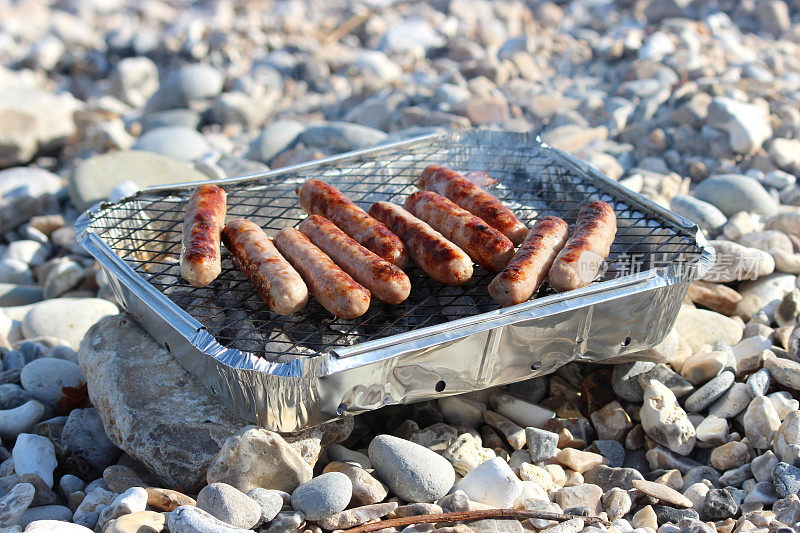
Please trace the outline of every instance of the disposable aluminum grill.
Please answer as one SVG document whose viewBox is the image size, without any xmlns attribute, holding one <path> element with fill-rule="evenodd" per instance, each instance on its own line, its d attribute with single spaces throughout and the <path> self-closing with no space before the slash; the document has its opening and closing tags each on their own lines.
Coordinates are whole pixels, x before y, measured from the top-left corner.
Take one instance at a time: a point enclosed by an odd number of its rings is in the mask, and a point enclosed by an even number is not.
<svg viewBox="0 0 800 533">
<path fill-rule="evenodd" d="M 276 431 L 289 431 L 392 404 L 413 402 L 487 388 L 546 374 L 573 360 L 614 362 L 659 343 L 671 329 L 690 282 L 705 273 L 713 261 L 713 252 L 695 225 L 623 187 L 579 161 L 524 134 L 476 130 L 417 138 L 251 176 L 216 181 L 228 194 L 228 219 L 244 217 L 260 225 L 270 236 L 304 219 L 296 194 L 297 187 L 311 177 L 331 183 L 365 209 L 378 200 L 401 203 L 416 190 L 414 183 L 425 165 L 440 164 L 462 171 L 485 171 L 498 182 L 486 187 L 530 226 L 538 216 L 558 215 L 573 226 L 582 203 L 595 199 L 605 200 L 615 208 L 619 229 L 605 268 L 594 283 L 582 289 L 556 295 L 545 286 L 529 302 L 502 309 L 488 296 L 487 287 L 494 275 L 475 266 L 475 276 L 463 286 L 447 288 L 411 267 L 412 293 L 405 303 L 393 307 L 374 300 L 368 312 L 357 320 L 336 319 L 311 298 L 306 308 L 286 318 L 271 313 L 247 279 L 224 252 L 222 274 L 207 288 L 193 288 L 181 278 L 178 263 L 184 207 L 196 183 L 151 188 L 115 203 L 99 204 L 82 216 L 76 225 L 77 240 L 100 262 L 119 301 L 179 361 L 240 416 Z"/>
</svg>

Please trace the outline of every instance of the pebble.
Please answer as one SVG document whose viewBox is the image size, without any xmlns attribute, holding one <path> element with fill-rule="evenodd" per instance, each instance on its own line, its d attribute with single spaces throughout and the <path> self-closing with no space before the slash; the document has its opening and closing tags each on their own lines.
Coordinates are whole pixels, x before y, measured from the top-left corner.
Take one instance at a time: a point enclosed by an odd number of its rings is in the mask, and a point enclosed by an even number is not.
<svg viewBox="0 0 800 533">
<path fill-rule="evenodd" d="M 499 508 L 511 508 L 517 500 L 522 490 L 521 482 L 503 459 L 497 457 L 488 460 L 475 468 L 455 484 L 455 488 L 462 491 L 473 501 Z"/>
<path fill-rule="evenodd" d="M 455 473 L 450 462 L 439 455 L 419 445 L 388 435 L 379 435 L 371 441 L 368 450 L 368 455 L 377 473 L 395 494 L 408 501 L 431 502 L 439 499 L 452 487 L 455 480 Z"/>
<path fill-rule="evenodd" d="M 644 403 L 640 410 L 641 422 L 645 432 L 656 441 L 677 453 L 684 455 L 688 454 L 695 446 L 695 428 L 688 419 L 685 412 L 678 404 L 674 394 L 664 385 L 654 380 L 645 388 Z"/>
<path fill-rule="evenodd" d="M 657 364 L 653 369 L 639 376 L 638 381 L 642 387 L 646 387 L 650 380 L 654 380 L 659 382 L 666 386 L 678 399 L 691 393 L 695 389 L 694 385 L 679 374 L 675 373 L 667 364 Z"/>
<path fill-rule="evenodd" d="M 603 490 L 597 485 L 587 483 L 580 485 L 565 487 L 556 491 L 554 499 L 557 504 L 563 509 L 567 509 L 581 507 L 588 508 L 589 514 L 596 515 L 602 511 L 601 499 L 603 495 Z"/>
<path fill-rule="evenodd" d="M 77 263 L 72 261 L 66 261 L 57 264 L 49 271 L 44 281 L 43 288 L 43 299 L 50 299 L 59 297 L 76 288 L 85 281 L 86 275 L 83 267 Z"/>
<path fill-rule="evenodd" d="M 573 449 L 574 448 L 566 448 L 561 450 L 555 455 L 555 459 L 558 463 L 571 469 L 581 474 L 602 464 L 607 464 L 608 462 L 603 456 L 595 453 Z"/>
<path fill-rule="evenodd" d="M 612 379 L 611 381 L 614 392 L 621 398 L 627 401 L 637 403 L 642 402 L 644 391 L 638 380 L 638 376 L 646 373 L 654 368 L 656 363 L 644 361 L 637 361 L 635 362 L 625 363 L 614 365 L 612 372 Z"/>
<path fill-rule="evenodd" d="M 245 529 L 252 529 L 261 519 L 262 513 L 260 505 L 250 497 L 230 485 L 223 483 L 211 483 L 202 489 L 198 495 L 196 506 L 222 521 L 228 524 Z M 303 510 L 299 506 L 294 507 Z"/>
<path fill-rule="evenodd" d="M 387 487 L 364 469 L 353 464 L 344 462 L 334 461 L 325 466 L 324 472 L 341 472 L 350 478 L 352 485 L 352 504 L 356 506 L 364 506 L 380 502 L 384 500 L 388 493 Z"/>
<path fill-rule="evenodd" d="M 21 370 L 20 379 L 22 387 L 37 400 L 47 405 L 54 407 L 63 395 L 62 388 L 67 387 L 77 388 L 86 381 L 78 365 L 74 362 L 52 358 L 40 358 L 29 363 Z"/>
<path fill-rule="evenodd" d="M 758 249 L 745 247 L 737 243 L 723 240 L 712 240 L 708 243 L 714 248 L 716 255 L 715 262 L 711 269 L 702 277 L 703 282 L 726 283 L 735 281 L 756 279 L 771 274 L 775 269 L 775 260 L 769 253 Z"/>
<path fill-rule="evenodd" d="M 25 533 L 91 533 L 93 530 L 78 524 L 72 524 L 54 520 L 38 520 L 28 524 L 25 530 Z"/>
<path fill-rule="evenodd" d="M 308 145 L 329 148 L 342 152 L 366 148 L 373 146 L 382 142 L 386 136 L 384 132 L 362 125 L 343 122 L 334 122 L 323 125 L 307 127 L 299 136 L 299 140 Z"/>
<path fill-rule="evenodd" d="M 23 433 L 18 436 L 12 452 L 15 472 L 20 475 L 32 473 L 39 476 L 49 488 L 53 488 L 53 472 L 58 465 L 53 444 L 48 438 L 38 435 Z"/>
<path fill-rule="evenodd" d="M 158 533 L 165 530 L 167 518 L 163 513 L 151 511 L 138 511 L 109 521 L 103 533 Z"/>
<path fill-rule="evenodd" d="M 93 517 L 95 524 L 99 518 L 99 513 L 106 507 L 112 504 L 117 495 L 109 491 L 102 488 L 96 488 L 92 491 L 88 486 L 86 490 L 86 495 L 76 510 L 73 516 L 73 521 L 78 522 L 82 518 L 91 514 L 96 513 Z"/>
<path fill-rule="evenodd" d="M 725 471 L 739 467 L 748 461 L 749 454 L 747 445 L 739 441 L 732 441 L 717 447 L 712 452 L 710 458 L 710 464 L 718 470 Z"/>
<path fill-rule="evenodd" d="M 779 418 L 770 400 L 764 396 L 756 396 L 750 403 L 744 415 L 743 421 L 746 435 L 753 447 L 759 449 L 765 449 L 769 447 L 781 423 Z"/>
<path fill-rule="evenodd" d="M 211 148 L 204 137 L 196 131 L 182 126 L 163 126 L 151 130 L 142 135 L 133 146 L 133 149 L 161 154 L 176 159 L 190 161 L 201 159 Z"/>
<path fill-rule="evenodd" d="M 546 408 L 525 401 L 510 395 L 501 393 L 495 393 L 491 396 L 490 401 L 497 412 L 513 421 L 523 427 L 532 427 L 543 428 L 545 424 L 549 420 L 555 416 L 554 412 Z"/>
<path fill-rule="evenodd" d="M 305 518 L 302 513 L 294 511 L 282 511 L 266 526 L 262 528 L 260 533 L 279 533 L 301 531 L 305 523 Z M 219 533 L 228 533 L 229 530 L 226 530 Z M 237 533 L 244 530 L 235 529 Z M 202 533 L 198 531 L 197 533 Z"/>
<path fill-rule="evenodd" d="M 101 524 L 107 524 L 110 520 L 115 519 L 128 514 L 144 511 L 147 505 L 148 495 L 147 491 L 141 487 L 133 487 L 118 495 L 107 507 L 102 509 L 98 521 Z"/>
<path fill-rule="evenodd" d="M 319 521 L 318 525 L 324 529 L 329 530 L 339 530 L 354 527 L 380 518 L 394 511 L 398 506 L 397 502 L 387 502 L 349 509 L 335 514 Z"/>
<path fill-rule="evenodd" d="M 61 434 L 61 445 L 65 453 L 74 459 L 81 461 L 100 474 L 118 459 L 121 452 L 111 441 L 106 433 L 97 410 L 93 408 L 77 409 L 71 411 Z"/>
<path fill-rule="evenodd" d="M 230 485 L 245 493 L 257 487 L 290 492 L 314 476 L 310 465 L 280 436 L 276 433 L 249 425 L 227 439 L 209 468 L 207 474 L 208 483 L 222 482 Z"/>
<path fill-rule="evenodd" d="M 171 512 L 167 519 L 167 526 L 170 533 L 244 533 L 250 530 L 230 525 L 217 519 L 207 512 L 197 507 L 191 506 L 180 506 Z M 292 529 L 285 529 L 282 531 L 292 531 Z"/>
<path fill-rule="evenodd" d="M 122 493 L 133 487 L 146 487 L 146 485 L 135 471 L 123 465 L 118 464 L 107 467 L 103 472 L 103 478 L 111 491 L 117 493 Z"/>
<path fill-rule="evenodd" d="M 779 497 L 784 498 L 794 494 L 800 494 L 800 468 L 779 461 L 773 468 L 772 473 L 772 480 L 774 484 L 775 490 Z"/>
<path fill-rule="evenodd" d="M 679 335 L 689 344 L 693 353 L 697 353 L 702 346 L 722 340 L 732 346 L 739 342 L 742 336 L 742 327 L 733 320 L 718 313 L 699 309 L 682 308 L 678 316 L 675 327 Z"/>
<path fill-rule="evenodd" d="M 475 426 L 483 420 L 483 413 L 486 409 L 486 404 L 469 399 L 462 396 L 451 396 L 438 400 L 438 405 L 445 419 L 452 424 L 470 427 Z"/>
<path fill-rule="evenodd" d="M 69 508 L 61 505 L 45 505 L 36 507 L 29 507 L 22 515 L 19 521 L 20 527 L 25 527 L 32 522 L 44 520 L 51 520 L 69 523 L 71 521 L 73 514 Z"/>
<path fill-rule="evenodd" d="M 800 390 L 800 363 L 785 359 L 773 356 L 765 358 L 764 363 L 764 369 L 769 372 L 770 377 L 780 384 L 794 390 Z"/>
<path fill-rule="evenodd" d="M 645 480 L 633 480 L 633 484 L 634 488 L 647 495 L 669 504 L 681 507 L 692 507 L 692 502 L 687 498 L 677 491 L 665 485 Z"/>
<path fill-rule="evenodd" d="M 272 520 L 281 510 L 284 504 L 284 498 L 280 491 L 258 488 L 254 488 L 246 494 L 259 505 L 261 512 L 260 520 L 257 525 L 266 523 Z"/>
<path fill-rule="evenodd" d="M 27 263 L 13 258 L 0 259 L 0 283 L 5 283 L 17 285 L 34 285 L 33 275 Z"/>
<path fill-rule="evenodd" d="M 552 432 L 528 426 L 525 430 L 527 447 L 530 455 L 530 461 L 535 463 L 552 458 L 556 453 L 558 441 L 558 435 Z"/>
<path fill-rule="evenodd" d="M 22 320 L 22 332 L 26 338 L 54 337 L 63 340 L 74 349 L 78 348 L 84 335 L 89 328 L 101 319 L 119 313 L 116 305 L 104 299 L 90 298 L 58 298 L 34 304 Z"/>
<path fill-rule="evenodd" d="M 352 484 L 347 476 L 338 472 L 327 472 L 299 486 L 292 494 L 291 502 L 293 507 L 304 514 L 307 520 L 317 521 L 327 518 L 342 511 L 347 507 L 352 495 Z"/>
<path fill-rule="evenodd" d="M 146 106 L 148 112 L 166 109 L 182 108 L 187 107 L 189 103 L 195 100 L 205 99 L 213 97 L 220 93 L 223 87 L 224 78 L 221 73 L 209 65 L 201 63 L 187 65 L 169 74 L 148 100 Z"/>
<path fill-rule="evenodd" d="M 734 382 L 734 374 L 729 371 L 724 371 L 706 383 L 687 398 L 684 403 L 685 410 L 690 413 L 694 413 L 699 412 L 707 407 L 730 389 Z"/>
<path fill-rule="evenodd" d="M 39 422 L 46 412 L 46 406 L 35 400 L 30 400 L 15 408 L 0 411 L 0 437 L 4 440 L 14 440 L 19 434 L 29 432 L 37 422 Z"/>
<path fill-rule="evenodd" d="M 670 206 L 671 210 L 677 214 L 697 224 L 702 229 L 712 235 L 716 235 L 727 222 L 727 217 L 716 207 L 712 204 L 689 195 L 680 194 L 671 199 Z"/>
<path fill-rule="evenodd" d="M 709 414 L 724 419 L 731 418 L 739 414 L 748 406 L 753 395 L 746 384 L 737 382 L 732 385 L 722 396 L 711 405 L 708 410 Z"/>
<path fill-rule="evenodd" d="M 725 367 L 728 362 L 728 354 L 723 351 L 710 351 L 693 355 L 685 362 L 681 371 L 681 375 L 693 384 L 697 385 L 705 383 L 719 374 Z"/>
<path fill-rule="evenodd" d="M 718 96 L 712 99 L 708 113 L 708 121 L 711 126 L 717 127 L 727 132 L 729 137 L 729 145 L 733 151 L 742 154 L 747 154 L 758 150 L 761 146 L 773 134 L 769 122 L 768 117 L 759 106 L 737 101 L 731 98 Z M 743 194 L 753 194 L 753 190 L 744 188 L 737 191 Z M 752 207 L 732 210 L 733 212 L 744 210 L 756 210 Z M 720 183 L 716 186 L 723 187 L 730 186 L 730 183 Z M 768 206 L 762 206 L 765 212 L 775 212 L 768 210 Z M 717 205 L 724 211 L 724 207 Z M 740 177 L 733 175 L 725 175 L 735 177 Z M 720 178 L 724 176 L 716 176 Z"/>
<path fill-rule="evenodd" d="M 639 471 L 632 468 L 614 468 L 604 465 L 600 465 L 584 473 L 584 482 L 600 486 L 605 492 L 615 487 L 618 487 L 627 490 L 633 489 L 633 480 L 640 479 L 644 479 L 642 475 Z"/>
<path fill-rule="evenodd" d="M 726 419 L 710 413 L 700 424 L 696 426 L 696 434 L 697 440 L 708 444 L 717 445 L 722 444 L 727 439 L 729 430 L 728 423 Z"/>
<path fill-rule="evenodd" d="M 12 488 L 7 494 L 0 499 L 0 527 L 3 527 L 17 524 L 25 511 L 33 501 L 35 492 L 34 486 L 28 483 L 19 483 Z"/>
</svg>

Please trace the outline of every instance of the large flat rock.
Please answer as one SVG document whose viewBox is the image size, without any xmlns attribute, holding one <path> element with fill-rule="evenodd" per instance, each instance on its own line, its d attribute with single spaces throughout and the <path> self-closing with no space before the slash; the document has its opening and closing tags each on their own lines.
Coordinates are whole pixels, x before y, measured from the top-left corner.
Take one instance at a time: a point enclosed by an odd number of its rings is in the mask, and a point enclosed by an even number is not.
<svg viewBox="0 0 800 533">
<path fill-rule="evenodd" d="M 87 332 L 78 354 L 79 363 L 87 380 L 90 398 L 100 414 L 107 434 L 115 444 L 150 468 L 165 487 L 195 492 L 205 484 L 206 471 L 228 436 L 251 424 L 226 408 L 127 314 L 104 318 Z M 313 466 L 323 448 L 346 439 L 352 429 L 354 420 L 348 418 L 301 431 L 284 439 Z"/>
</svg>

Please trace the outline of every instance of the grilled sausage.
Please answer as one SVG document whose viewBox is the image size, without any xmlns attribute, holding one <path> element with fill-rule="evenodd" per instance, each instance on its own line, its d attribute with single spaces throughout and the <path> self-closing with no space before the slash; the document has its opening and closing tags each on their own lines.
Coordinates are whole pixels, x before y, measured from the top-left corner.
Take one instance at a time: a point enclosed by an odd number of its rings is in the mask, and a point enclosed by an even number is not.
<svg viewBox="0 0 800 533">
<path fill-rule="evenodd" d="M 184 222 L 180 258 L 180 266 L 182 277 L 194 287 L 203 287 L 211 283 L 221 272 L 220 234 L 225 221 L 226 211 L 226 194 L 224 190 L 212 184 L 201 184 L 194 191 L 187 204 Z"/>
<path fill-rule="evenodd" d="M 235 219 L 226 225 L 222 233 L 222 239 L 226 248 L 231 254 L 237 267 L 249 278 L 262 298 L 274 312 L 280 315 L 290 315 L 306 305 L 308 298 L 308 291 L 305 283 L 298 273 L 278 251 L 263 230 L 255 224 L 245 219 Z"/>
<path fill-rule="evenodd" d="M 298 229 L 347 273 L 368 289 L 373 296 L 389 304 L 398 304 L 407 299 L 410 293 L 411 285 L 409 278 L 401 269 L 381 258 L 348 236 L 329 220 L 318 215 L 311 215 L 299 224 Z"/>
<path fill-rule="evenodd" d="M 546 277 L 557 255 L 565 245 L 569 236 L 568 224 L 559 217 L 551 216 L 545 216 L 537 221 L 508 265 L 488 286 L 488 291 L 491 297 L 499 304 L 504 307 L 518 304 L 526 301 L 534 294 Z"/>
<path fill-rule="evenodd" d="M 350 319 L 363 315 L 370 305 L 370 292 L 341 269 L 323 252 L 318 248 L 302 233 L 294 228 L 285 228 L 276 235 L 274 242 L 277 248 L 299 272 L 314 297 L 330 312 L 339 318 Z"/>
<path fill-rule="evenodd" d="M 419 178 L 417 186 L 421 189 L 435 192 L 449 199 L 464 209 L 483 220 L 489 225 L 498 230 L 511 240 L 514 245 L 519 245 L 524 239 L 527 229 L 507 207 L 481 187 L 463 177 L 453 170 L 439 165 L 430 165 L 423 170 Z"/>
<path fill-rule="evenodd" d="M 612 207 L 608 203 L 601 201 L 592 201 L 581 207 L 573 234 L 559 254 L 549 272 L 548 281 L 552 288 L 560 292 L 584 287 L 593 281 L 601 268 L 603 261 L 610 253 L 610 247 L 614 240 L 617 228 L 615 214 Z"/>
<path fill-rule="evenodd" d="M 432 278 L 441 283 L 448 285 L 459 285 L 472 278 L 473 270 L 472 262 L 466 253 L 423 221 L 415 217 L 398 205 L 387 202 L 377 202 L 371 206 L 369 212 L 371 216 L 385 224 L 392 232 L 399 236 L 407 248 L 412 261 Z"/>
<path fill-rule="evenodd" d="M 317 180 L 312 179 L 303 184 L 297 191 L 300 198 L 301 207 L 309 214 L 315 214 L 323 216 L 332 222 L 353 239 L 380 257 L 402 269 L 406 267 L 408 260 L 408 254 L 401 240 L 378 221 L 371 217 L 351 200 L 330 184 Z"/>
<path fill-rule="evenodd" d="M 418 191 L 409 196 L 405 203 L 406 210 L 427 223 L 467 253 L 471 259 L 487 270 L 497 273 L 506 266 L 514 254 L 514 246 L 506 236 L 480 219 L 439 194 L 428 191 Z"/>
</svg>

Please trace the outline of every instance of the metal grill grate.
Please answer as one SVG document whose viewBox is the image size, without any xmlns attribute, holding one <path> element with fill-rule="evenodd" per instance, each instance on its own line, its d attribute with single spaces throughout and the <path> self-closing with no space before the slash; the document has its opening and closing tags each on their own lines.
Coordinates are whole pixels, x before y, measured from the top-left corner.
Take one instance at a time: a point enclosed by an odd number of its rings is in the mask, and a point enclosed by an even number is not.
<svg viewBox="0 0 800 533">
<path fill-rule="evenodd" d="M 665 224 L 663 218 L 657 221 L 630 207 L 611 184 L 591 176 L 551 149 L 532 143 L 520 146 L 518 137 L 499 133 L 475 132 L 454 135 L 384 150 L 374 156 L 366 155 L 307 167 L 302 171 L 279 172 L 251 180 L 221 183 L 228 193 L 228 218 L 245 217 L 262 226 L 270 236 L 304 218 L 294 189 L 310 177 L 330 182 L 366 210 L 374 201 L 385 200 L 401 204 L 416 189 L 413 183 L 425 165 L 442 164 L 461 171 L 482 170 L 499 181 L 487 189 L 509 206 L 527 226 L 544 214 L 562 216 L 572 227 L 582 204 L 593 198 L 609 202 L 617 213 L 619 230 L 602 280 L 650 269 L 695 261 L 700 257 L 692 232 L 681 226 Z M 223 251 L 222 275 L 207 288 L 193 288 L 181 278 L 178 263 L 183 212 L 192 188 L 140 192 L 136 197 L 102 208 L 92 219 L 89 228 L 138 274 L 209 330 L 222 345 L 278 361 L 330 352 L 340 348 L 497 309 L 485 288 L 495 275 L 476 267 L 473 279 L 461 287 L 446 287 L 431 280 L 415 267 L 407 270 L 412 282 L 411 296 L 405 303 L 392 307 L 374 299 L 368 313 L 355 320 L 334 318 L 311 297 L 305 309 L 287 318 L 272 314 L 246 278 Z M 550 290 L 545 285 L 539 295 Z"/>
</svg>

